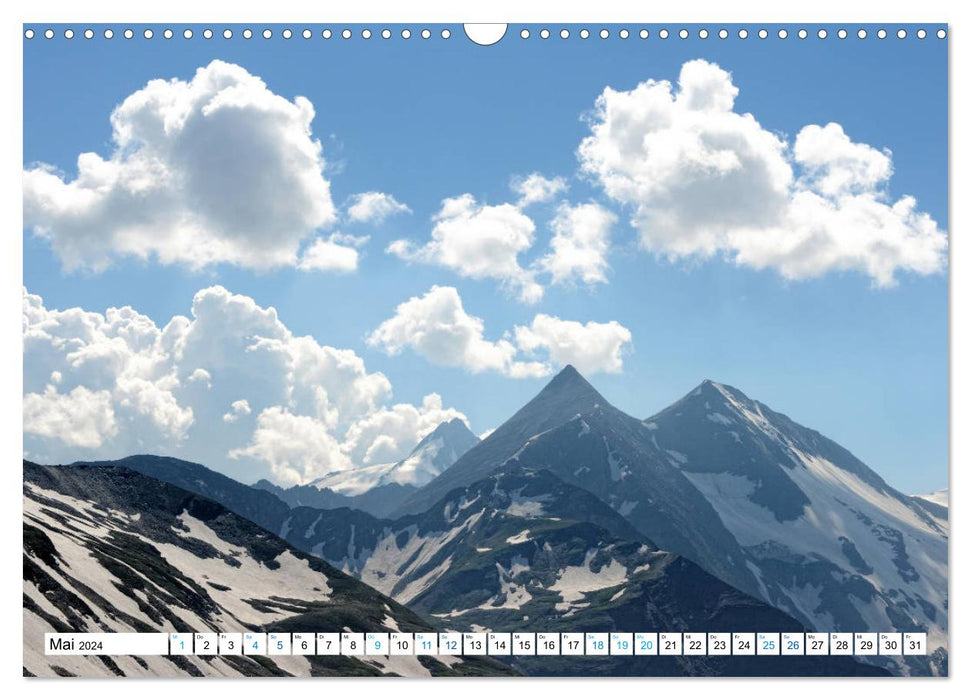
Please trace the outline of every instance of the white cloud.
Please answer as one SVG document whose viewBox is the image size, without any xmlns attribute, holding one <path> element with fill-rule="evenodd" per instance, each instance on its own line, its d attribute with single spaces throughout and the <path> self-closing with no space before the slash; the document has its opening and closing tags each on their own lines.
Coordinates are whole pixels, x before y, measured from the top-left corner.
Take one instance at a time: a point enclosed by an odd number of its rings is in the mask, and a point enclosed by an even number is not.
<svg viewBox="0 0 971 700">
<path fill-rule="evenodd" d="M 547 178 L 536 172 L 529 175 L 513 177 L 510 183 L 511 190 L 520 196 L 517 206 L 524 207 L 536 203 L 546 202 L 551 200 L 561 193 L 566 191 L 568 187 L 566 180 L 562 177 Z"/>
<path fill-rule="evenodd" d="M 392 215 L 403 213 L 411 213 L 409 207 L 395 199 L 392 195 L 384 193 L 371 191 L 353 195 L 350 199 L 350 204 L 347 210 L 347 218 L 352 222 L 380 224 Z"/>
<path fill-rule="evenodd" d="M 110 309 L 103 315 L 75 308 L 62 311 L 46 309 L 40 297 L 25 292 L 23 302 L 24 378 L 25 432 L 62 441 L 66 444 L 84 447 L 99 447 L 110 439 L 134 432 L 178 445 L 194 421 L 193 409 L 180 403 L 175 395 L 182 382 L 164 345 L 164 334 L 151 319 L 128 307 Z M 58 389 L 47 386 L 42 396 L 38 391 L 56 375 Z M 64 425 L 64 434 L 51 430 L 50 425 Z"/>
<path fill-rule="evenodd" d="M 326 346 L 309 336 L 295 336 L 279 319 L 275 308 L 259 306 L 253 299 L 216 286 L 195 293 L 190 316 L 174 316 L 163 327 L 129 307 L 110 308 L 104 314 L 77 309 L 47 309 L 40 297 L 24 291 L 23 305 L 25 449 L 37 459 L 58 462 L 149 452 L 181 456 L 219 468 L 229 465 L 246 480 L 271 475 L 285 484 L 313 478 L 326 472 L 366 464 L 371 457 L 402 459 L 437 421 L 464 416 L 432 394 L 419 406 L 391 404 L 392 383 L 380 372 L 368 372 L 362 359 L 350 350 Z M 253 414 L 255 421 L 240 418 Z M 379 434 L 386 427 L 389 438 Z"/>
<path fill-rule="evenodd" d="M 163 435 L 180 440 L 194 421 L 193 410 L 188 407 L 181 406 L 172 392 L 179 386 L 178 380 L 172 375 L 161 377 L 148 378 L 124 373 L 116 378 L 114 396 L 116 402 L 121 409 L 126 409 L 137 415 L 149 418 L 156 429 Z"/>
<path fill-rule="evenodd" d="M 676 88 L 666 81 L 649 80 L 626 92 L 607 88 L 598 98 L 589 136 L 582 141 L 578 153 L 582 169 L 596 178 L 610 198 L 631 207 L 643 248 L 669 258 L 723 254 L 743 266 L 775 269 L 789 279 L 813 278 L 835 270 L 856 270 L 869 275 L 877 286 L 892 285 L 898 270 L 926 274 L 943 270 L 947 242 L 945 233 L 906 196 L 893 202 L 886 190 L 892 171 L 891 153 L 851 141 L 838 124 L 802 128 L 793 145 L 762 127 L 753 115 L 735 112 L 734 103 L 738 90 L 725 70 L 702 59 L 683 64 Z"/>
<path fill-rule="evenodd" d="M 870 191 L 889 179 L 892 174 L 892 155 L 889 150 L 879 151 L 866 144 L 853 143 L 839 124 L 830 123 L 823 127 L 812 125 L 806 126 L 798 134 L 793 149 L 795 161 L 804 167 L 807 189 L 812 189 L 823 195 L 832 197 Z"/>
<path fill-rule="evenodd" d="M 191 79 L 152 80 L 124 100 L 111 114 L 113 150 L 106 158 L 94 153 L 80 153 L 74 180 L 42 164 L 23 171 L 24 223 L 48 241 L 66 269 L 102 269 L 117 257 L 156 258 L 159 262 L 198 268 L 219 262 L 257 268 L 296 264 L 301 241 L 336 219 L 320 142 L 311 135 L 314 107 L 305 97 L 286 98 L 272 92 L 261 79 L 238 66 L 216 60 L 198 70 Z"/>
<path fill-rule="evenodd" d="M 379 463 L 397 461 L 403 452 L 409 452 L 422 439 L 442 423 L 458 418 L 468 423 L 463 414 L 452 408 L 444 408 L 441 396 L 433 393 L 425 396 L 420 407 L 404 403 L 379 410 L 357 422 L 348 430 L 345 447 L 352 460 L 357 463 Z"/>
<path fill-rule="evenodd" d="M 544 288 L 536 279 L 537 274 L 549 274 L 552 285 L 579 282 L 589 285 L 606 282 L 607 262 L 611 230 L 616 221 L 616 215 L 595 202 L 579 204 L 560 203 L 550 224 L 552 234 L 549 253 L 527 266 L 520 264 L 520 256 L 533 248 L 535 224 L 521 209 L 527 203 L 548 200 L 566 187 L 561 177 L 549 180 L 535 173 L 527 178 L 513 181 L 513 187 L 524 196 L 518 204 L 480 205 L 470 193 L 444 200 L 435 221 L 430 240 L 420 247 L 410 240 L 395 240 L 385 251 L 408 261 L 435 264 L 452 270 L 463 277 L 475 279 L 497 279 L 508 290 L 516 292 L 520 301 L 533 304 L 543 298 Z"/>
<path fill-rule="evenodd" d="M 333 271 L 352 272 L 358 268 L 359 254 L 355 247 L 340 244 L 342 237 L 335 235 L 325 238 L 317 237 L 302 253 L 297 268 L 306 271 Z"/>
<path fill-rule="evenodd" d="M 188 376 L 187 381 L 190 382 L 197 382 L 204 383 L 207 388 L 211 387 L 211 376 L 205 369 L 197 368 Z"/>
<path fill-rule="evenodd" d="M 331 242 L 341 245 L 356 248 L 360 248 L 366 245 L 370 239 L 370 235 L 355 235 L 339 232 L 335 232 L 328 237 Z"/>
<path fill-rule="evenodd" d="M 251 409 L 247 400 L 245 399 L 238 399 L 240 400 L 233 401 L 229 411 L 222 415 L 222 420 L 227 423 L 236 421 L 240 417 L 251 414 Z"/>
<path fill-rule="evenodd" d="M 575 321 L 564 320 L 544 314 L 537 314 L 529 326 L 516 326 L 515 337 L 518 346 L 524 353 L 535 353 L 541 351 L 546 354 L 553 365 L 560 366 L 571 364 L 582 374 L 607 373 L 619 373 L 623 367 L 622 355 L 632 341 L 632 334 L 628 329 L 615 321 L 605 323 L 589 322 L 585 324 Z"/>
<path fill-rule="evenodd" d="M 456 288 L 435 286 L 421 297 L 414 297 L 398 305 L 393 315 L 368 336 L 367 342 L 393 355 L 409 348 L 436 365 L 464 368 L 472 373 L 493 372 L 516 378 L 539 377 L 551 374 L 556 367 L 571 363 L 585 373 L 618 372 L 622 370 L 622 353 L 631 340 L 631 332 L 615 321 L 607 323 L 566 321 L 543 314 L 536 315 L 530 326 L 516 326 L 513 332 L 496 341 L 486 340 L 484 321 L 466 312 Z"/>
<path fill-rule="evenodd" d="M 250 457 L 268 464 L 278 484 L 302 484 L 327 473 L 352 469 L 352 465 L 341 449 L 341 445 L 327 429 L 326 425 L 311 416 L 294 414 L 280 406 L 273 406 L 263 410 L 257 418 L 257 426 L 250 444 L 244 448 L 232 449 L 229 454 L 230 458 Z"/>
<path fill-rule="evenodd" d="M 464 368 L 474 373 L 491 371 L 515 377 L 542 376 L 549 373 L 549 369 L 541 363 L 516 361 L 517 349 L 505 338 L 494 342 L 485 339 L 483 319 L 469 315 L 465 310 L 457 290 L 452 287 L 434 286 L 422 297 L 413 297 L 397 306 L 393 317 L 383 322 L 367 339 L 368 344 L 379 347 L 394 356 L 409 347 L 433 363 L 439 365 Z"/>
<path fill-rule="evenodd" d="M 48 385 L 42 393 L 27 393 L 23 399 L 23 419 L 25 431 L 48 438 L 55 438 L 71 446 L 90 448 L 102 445 L 104 441 L 117 434 L 118 429 L 112 407 L 111 394 L 106 391 L 91 391 L 79 385 L 66 394 L 58 393 L 54 386 Z"/>
<path fill-rule="evenodd" d="M 552 283 L 557 284 L 579 281 L 589 285 L 606 282 L 607 262 L 606 258 L 610 243 L 610 232 L 618 217 L 595 202 L 572 206 L 564 202 L 558 207 L 556 215 L 550 224 L 554 235 L 551 241 L 551 252 L 540 260 L 538 266 L 552 274 Z"/>
<path fill-rule="evenodd" d="M 535 223 L 512 204 L 490 205 L 479 204 L 471 194 L 464 195 L 444 200 L 441 208 L 434 218 L 435 223 L 429 242 L 417 247 L 409 240 L 395 240 L 386 251 L 408 261 L 436 264 L 454 271 L 464 277 L 475 279 L 497 279 L 506 288 L 516 293 L 521 301 L 531 304 L 540 300 L 544 290 L 534 279 L 533 273 L 520 265 L 518 256 L 533 245 Z"/>
</svg>

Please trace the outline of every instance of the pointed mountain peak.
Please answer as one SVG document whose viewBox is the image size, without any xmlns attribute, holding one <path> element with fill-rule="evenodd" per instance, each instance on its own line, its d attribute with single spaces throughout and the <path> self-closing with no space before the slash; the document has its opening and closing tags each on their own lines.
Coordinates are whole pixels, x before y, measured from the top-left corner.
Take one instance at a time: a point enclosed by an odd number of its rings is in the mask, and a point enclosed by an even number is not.
<svg viewBox="0 0 971 700">
<path fill-rule="evenodd" d="M 720 393 L 740 393 L 738 390 L 725 384 L 709 379 L 704 379 L 701 383 L 694 391 L 694 393 L 699 394 L 705 392 L 716 391 Z"/>
<path fill-rule="evenodd" d="M 560 403 L 567 403 L 573 408 L 573 414 L 584 413 L 599 405 L 610 405 L 589 382 L 572 366 L 568 364 L 553 378 L 527 406 L 537 403 L 544 404 L 553 401 Z"/>
<path fill-rule="evenodd" d="M 446 443 L 452 443 L 465 446 L 463 451 L 479 441 L 478 437 L 471 431 L 463 420 L 459 418 L 454 418 L 440 424 L 430 433 L 424 437 L 412 451 L 412 455 L 428 444 L 437 440 L 442 440 Z"/>
<path fill-rule="evenodd" d="M 531 400 L 485 439 L 477 444 L 434 480 L 404 502 L 395 513 L 399 515 L 419 512 L 428 508 L 454 488 L 471 484 L 492 472 L 530 438 L 562 425 L 578 416 L 592 415 L 597 410 L 619 414 L 573 366 L 567 365 Z"/>
<path fill-rule="evenodd" d="M 580 382 L 589 383 L 572 364 L 567 364 L 559 373 L 551 380 L 549 384 L 572 382 Z"/>
<path fill-rule="evenodd" d="M 671 431 L 684 435 L 693 435 L 693 448 L 697 448 L 705 439 L 722 440 L 733 449 L 750 449 L 764 453 L 767 449 L 773 456 L 770 462 L 777 465 L 803 466 L 803 454 L 826 459 L 834 465 L 856 475 L 878 490 L 886 492 L 889 488 L 882 478 L 846 449 L 818 432 L 799 423 L 758 400 L 751 398 L 737 388 L 706 379 L 688 394 L 642 423 L 652 430 Z M 766 474 L 759 472 L 753 479 L 768 485 Z M 709 470 L 716 457 L 710 455 L 705 457 Z M 691 457 L 685 449 L 676 445 L 674 449 Z M 656 437 L 665 448 L 669 447 L 657 433 Z M 724 454 L 726 448 L 719 446 L 716 451 Z M 740 468 L 737 459 L 732 468 Z"/>
<path fill-rule="evenodd" d="M 769 407 L 749 397 L 742 391 L 732 386 L 711 380 L 707 378 L 687 394 L 663 410 L 645 420 L 645 424 L 666 420 L 689 421 L 693 420 L 708 421 L 727 426 L 731 423 L 749 424 L 761 431 L 768 431 L 777 437 L 780 425 L 772 425 L 776 414 Z"/>
<path fill-rule="evenodd" d="M 700 401 L 710 401 L 714 399 L 720 402 L 728 402 L 728 406 L 737 409 L 744 407 L 754 407 L 756 403 L 740 390 L 732 386 L 709 379 L 706 379 L 681 399 L 678 404 Z"/>
<path fill-rule="evenodd" d="M 439 425 L 434 432 L 440 432 L 444 433 L 475 436 L 475 433 L 470 429 L 465 421 L 456 417 Z"/>
<path fill-rule="evenodd" d="M 568 363 L 563 368 L 558 374 L 557 376 L 564 376 L 569 377 L 569 376 L 582 378 L 582 376 L 579 372 L 573 365 Z"/>
</svg>

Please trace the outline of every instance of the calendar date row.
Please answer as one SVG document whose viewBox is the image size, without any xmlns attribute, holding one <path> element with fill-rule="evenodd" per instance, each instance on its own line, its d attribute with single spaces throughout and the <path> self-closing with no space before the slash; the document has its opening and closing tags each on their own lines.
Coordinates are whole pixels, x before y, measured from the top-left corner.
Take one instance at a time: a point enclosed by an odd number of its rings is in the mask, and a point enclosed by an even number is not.
<svg viewBox="0 0 971 700">
<path fill-rule="evenodd" d="M 927 654 L 927 634 L 918 632 L 856 633 L 800 632 L 796 633 L 684 632 L 510 632 L 443 633 L 363 632 L 344 632 L 306 633 L 250 632 L 165 633 L 49 633 L 45 635 L 45 653 L 49 655 L 221 655 L 386 656 L 409 655 L 449 656 L 503 656 L 552 655 L 596 656 L 603 655 L 789 656 L 796 655 L 895 656 Z"/>
</svg>

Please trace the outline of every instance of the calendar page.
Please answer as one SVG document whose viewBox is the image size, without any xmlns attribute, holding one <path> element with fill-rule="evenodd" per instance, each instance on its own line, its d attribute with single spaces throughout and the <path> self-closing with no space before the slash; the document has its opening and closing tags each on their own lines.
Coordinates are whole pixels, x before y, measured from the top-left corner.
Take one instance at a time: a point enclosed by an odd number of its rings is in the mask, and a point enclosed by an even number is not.
<svg viewBox="0 0 971 700">
<path fill-rule="evenodd" d="M 23 24 L 23 675 L 33 677 L 447 677 L 626 676 L 867 677 L 948 676 L 948 26 L 944 24 L 473 24 L 399 23 L 161 24 Z"/>
</svg>

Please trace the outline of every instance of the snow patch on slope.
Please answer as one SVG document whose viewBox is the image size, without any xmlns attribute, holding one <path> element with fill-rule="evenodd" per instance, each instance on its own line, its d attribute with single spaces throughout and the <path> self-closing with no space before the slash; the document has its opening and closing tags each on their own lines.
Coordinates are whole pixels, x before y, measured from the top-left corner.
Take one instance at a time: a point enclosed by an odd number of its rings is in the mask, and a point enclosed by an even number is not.
<svg viewBox="0 0 971 700">
<path fill-rule="evenodd" d="M 892 596 L 894 591 L 902 591 L 911 597 L 919 596 L 938 610 L 946 610 L 947 582 L 947 540 L 938 529 L 897 498 L 871 485 L 853 473 L 838 467 L 828 460 L 804 452 L 788 444 L 789 449 L 803 467 L 789 470 L 788 475 L 810 501 L 800 516 L 782 525 L 769 509 L 750 500 L 758 485 L 746 477 L 725 473 L 683 472 L 713 506 L 722 521 L 743 547 L 769 544 L 812 559 L 826 559 L 867 580 L 878 590 Z M 817 614 L 819 591 L 811 587 L 782 586 L 799 610 L 821 630 L 832 617 Z M 882 606 L 854 599 L 854 607 L 873 629 L 894 629 Z M 924 619 L 928 627 L 930 649 L 946 644 L 945 624 L 938 615 L 936 620 Z M 869 569 L 860 571 L 844 549 L 844 539 L 852 544 Z M 762 585 L 762 572 L 750 562 L 750 567 Z M 920 610 L 913 610 L 919 618 L 924 617 Z"/>
<path fill-rule="evenodd" d="M 526 529 L 515 535 L 509 537 L 505 540 L 509 544 L 519 544 L 528 541 L 529 537 L 529 531 L 530 530 Z"/>
<path fill-rule="evenodd" d="M 566 567 L 559 572 L 556 582 L 548 588 L 559 593 L 562 601 L 556 604 L 556 610 L 568 611 L 586 606 L 580 602 L 586 594 L 600 590 L 623 584 L 627 581 L 627 568 L 613 558 L 597 572 L 592 571 L 591 564 L 599 550 L 591 549 L 586 553 L 583 565 Z"/>
<path fill-rule="evenodd" d="M 360 495 L 379 485 L 383 477 L 394 468 L 396 463 L 385 463 L 363 467 L 358 467 L 353 469 L 337 472 L 332 472 L 310 482 L 310 485 L 322 490 L 328 489 L 342 495 L 351 497 Z"/>
</svg>

